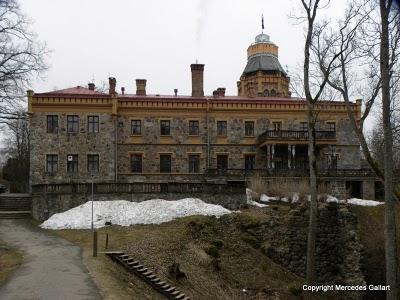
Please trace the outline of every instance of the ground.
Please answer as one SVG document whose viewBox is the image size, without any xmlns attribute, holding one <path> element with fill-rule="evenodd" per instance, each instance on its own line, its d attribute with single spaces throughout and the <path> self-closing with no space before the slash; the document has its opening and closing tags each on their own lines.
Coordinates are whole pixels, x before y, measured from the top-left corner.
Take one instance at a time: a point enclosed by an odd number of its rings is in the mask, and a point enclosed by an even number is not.
<svg viewBox="0 0 400 300">
<path fill-rule="evenodd" d="M 99 229 L 99 254 L 97 258 L 92 258 L 92 232 L 88 230 L 41 230 L 20 221 L 0 221 L 0 236 L 10 245 L 21 250 L 24 255 L 24 262 L 0 288 L 0 298 L 13 288 L 17 290 L 18 284 L 26 284 L 23 280 L 26 272 L 31 273 L 30 264 L 40 256 L 38 263 L 57 272 L 64 265 L 76 267 L 82 282 L 92 288 L 97 297 L 107 299 L 165 299 L 136 277 L 127 273 L 123 268 L 114 263 L 100 252 L 106 250 L 122 250 L 138 260 L 155 273 L 175 286 L 193 299 L 303 299 L 298 294 L 304 279 L 295 275 L 268 259 L 257 246 L 257 242 L 246 233 L 264 220 L 267 211 L 273 209 L 274 205 L 264 208 L 248 208 L 239 213 L 227 215 L 220 218 L 200 216 L 182 218 L 158 225 L 112 226 Z M 358 216 L 359 235 L 364 248 L 363 263 L 367 283 L 384 284 L 384 274 L 383 206 L 371 207 L 351 206 L 352 211 Z M 176 262 L 187 277 L 177 280 L 169 271 L 169 267 Z M 11 259 L 6 259 L 9 265 L 16 265 L 21 256 L 18 252 L 11 250 Z M 283 219 L 289 210 L 289 205 L 281 204 L 279 210 Z M 314 295 L 314 299 L 347 299 L 324 295 Z M 100 294 L 96 289 L 81 262 L 81 257 L 94 282 L 100 289 Z M 54 235 L 62 237 L 81 247 L 83 251 L 81 256 L 78 248 L 62 239 L 55 238 Z M 377 293 L 367 299 L 382 299 L 382 295 Z M 0 250 L 0 265 L 5 254 L 3 246 Z M 109 248 L 105 249 L 106 233 L 109 237 Z M 68 276 L 69 270 L 63 268 L 62 276 Z M 48 247 L 58 249 L 53 254 Z M 67 256 L 73 255 L 73 264 Z M 63 281 L 63 285 L 68 284 L 68 280 Z M 400 208 L 397 212 L 398 219 L 400 215 Z M 0 275 L 5 273 L 1 267 Z M 7 247 L 7 253 L 13 248 Z M 57 266 L 50 266 L 52 262 Z M 398 221 L 398 234 L 400 229 Z"/>
<path fill-rule="evenodd" d="M 149 268 L 159 276 L 171 283 L 192 299 L 301 299 L 297 294 L 304 280 L 271 261 L 252 245 L 253 241 L 249 239 L 241 228 L 249 228 L 265 216 L 262 210 L 256 209 L 250 209 L 239 214 L 226 215 L 218 219 L 214 217 L 196 216 L 188 217 L 157 225 L 137 225 L 128 227 L 114 226 L 98 229 L 99 243 L 99 251 L 105 251 L 105 235 L 109 233 L 109 250 L 123 250 Z M 118 286 L 126 289 L 132 299 L 163 299 L 134 276 L 130 276 L 121 268 L 102 255 L 95 259 L 91 257 L 92 242 L 90 230 L 59 230 L 50 232 L 61 236 L 81 246 L 87 254 L 84 261 L 92 273 L 97 273 L 96 280 L 110 298 L 118 290 Z M 177 281 L 169 271 L 169 267 L 178 262 L 186 277 Z M 92 270 L 96 265 L 104 267 L 98 269 L 99 273 Z M 111 279 L 115 281 L 112 287 L 109 283 Z"/>
<path fill-rule="evenodd" d="M 80 248 L 61 238 L 45 234 L 41 229 L 35 227 L 27 220 L 0 220 L 0 235 L 3 241 L 9 245 L 23 252 L 23 260 L 21 266 L 16 270 L 12 274 L 0 287 L 0 299 L 100 299 L 101 295 L 92 280 L 81 260 L 81 253 Z"/>
<path fill-rule="evenodd" d="M 0 284 L 2 284 L 22 262 L 22 254 L 18 251 L 16 249 L 12 248 L 0 240 Z"/>
</svg>

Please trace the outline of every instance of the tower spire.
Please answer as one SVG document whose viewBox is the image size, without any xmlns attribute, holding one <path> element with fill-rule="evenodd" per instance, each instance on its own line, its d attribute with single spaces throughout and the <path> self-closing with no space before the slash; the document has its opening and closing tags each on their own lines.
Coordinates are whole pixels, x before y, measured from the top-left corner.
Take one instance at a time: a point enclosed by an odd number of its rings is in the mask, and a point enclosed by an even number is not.
<svg viewBox="0 0 400 300">
<path fill-rule="evenodd" d="M 264 18 L 262 13 L 262 32 L 263 34 L 264 26 Z"/>
</svg>

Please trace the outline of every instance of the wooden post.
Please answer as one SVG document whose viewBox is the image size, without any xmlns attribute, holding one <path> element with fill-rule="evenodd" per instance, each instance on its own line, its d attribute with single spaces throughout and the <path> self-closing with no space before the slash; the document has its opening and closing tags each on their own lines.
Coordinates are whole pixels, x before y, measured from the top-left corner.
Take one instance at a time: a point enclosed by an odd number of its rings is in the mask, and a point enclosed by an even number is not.
<svg viewBox="0 0 400 300">
<path fill-rule="evenodd" d="M 95 231 L 97 230 L 93 231 L 93 257 L 97 257 L 97 231 Z"/>
</svg>

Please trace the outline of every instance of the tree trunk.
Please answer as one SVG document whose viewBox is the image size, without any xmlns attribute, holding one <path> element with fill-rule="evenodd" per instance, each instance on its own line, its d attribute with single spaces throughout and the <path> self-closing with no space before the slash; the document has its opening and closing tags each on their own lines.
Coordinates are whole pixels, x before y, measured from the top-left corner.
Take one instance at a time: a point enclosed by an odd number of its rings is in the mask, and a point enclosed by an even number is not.
<svg viewBox="0 0 400 300">
<path fill-rule="evenodd" d="M 318 221 L 317 216 L 318 218 L 317 187 L 316 160 L 315 151 L 315 135 L 314 106 L 312 102 L 308 102 L 308 130 L 309 134 L 308 149 L 309 164 L 310 174 L 310 189 L 311 195 L 309 223 L 308 231 L 307 248 L 306 276 L 307 285 L 311 285 L 315 283 L 315 263 L 316 259 L 315 257 L 316 235 L 317 225 Z"/>
<path fill-rule="evenodd" d="M 393 190 L 393 155 L 392 151 L 393 141 L 391 124 L 390 99 L 390 81 L 389 58 L 389 24 L 390 0 L 387 7 L 387 0 L 380 0 L 381 28 L 380 61 L 380 68 L 382 83 L 382 104 L 383 120 L 384 142 L 384 166 L 385 188 L 385 250 L 386 272 L 386 282 L 391 288 L 387 292 L 386 299 L 391 300 L 397 300 L 397 283 L 396 279 L 397 267 L 397 260 L 395 214 L 395 203 L 392 192 Z"/>
</svg>

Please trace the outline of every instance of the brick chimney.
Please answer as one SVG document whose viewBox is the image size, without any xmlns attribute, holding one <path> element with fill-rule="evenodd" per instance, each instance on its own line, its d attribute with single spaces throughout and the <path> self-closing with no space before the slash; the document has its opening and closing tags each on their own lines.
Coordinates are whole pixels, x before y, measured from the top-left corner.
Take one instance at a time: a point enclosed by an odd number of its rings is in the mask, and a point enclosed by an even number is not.
<svg viewBox="0 0 400 300">
<path fill-rule="evenodd" d="M 110 95 L 114 95 L 116 92 L 116 79 L 113 77 L 109 77 L 109 93 Z"/>
<path fill-rule="evenodd" d="M 89 90 L 94 91 L 95 89 L 95 84 L 93 83 L 88 83 L 88 88 Z"/>
<path fill-rule="evenodd" d="M 222 87 L 218 88 L 217 87 L 217 92 L 219 97 L 225 97 L 225 94 L 226 88 L 220 88 Z"/>
<path fill-rule="evenodd" d="M 136 95 L 146 96 L 146 79 L 136 79 Z"/>
<path fill-rule="evenodd" d="M 191 64 L 192 82 L 192 97 L 204 97 L 203 83 L 204 65 L 205 64 L 199 64 L 195 63 L 197 64 Z"/>
</svg>

